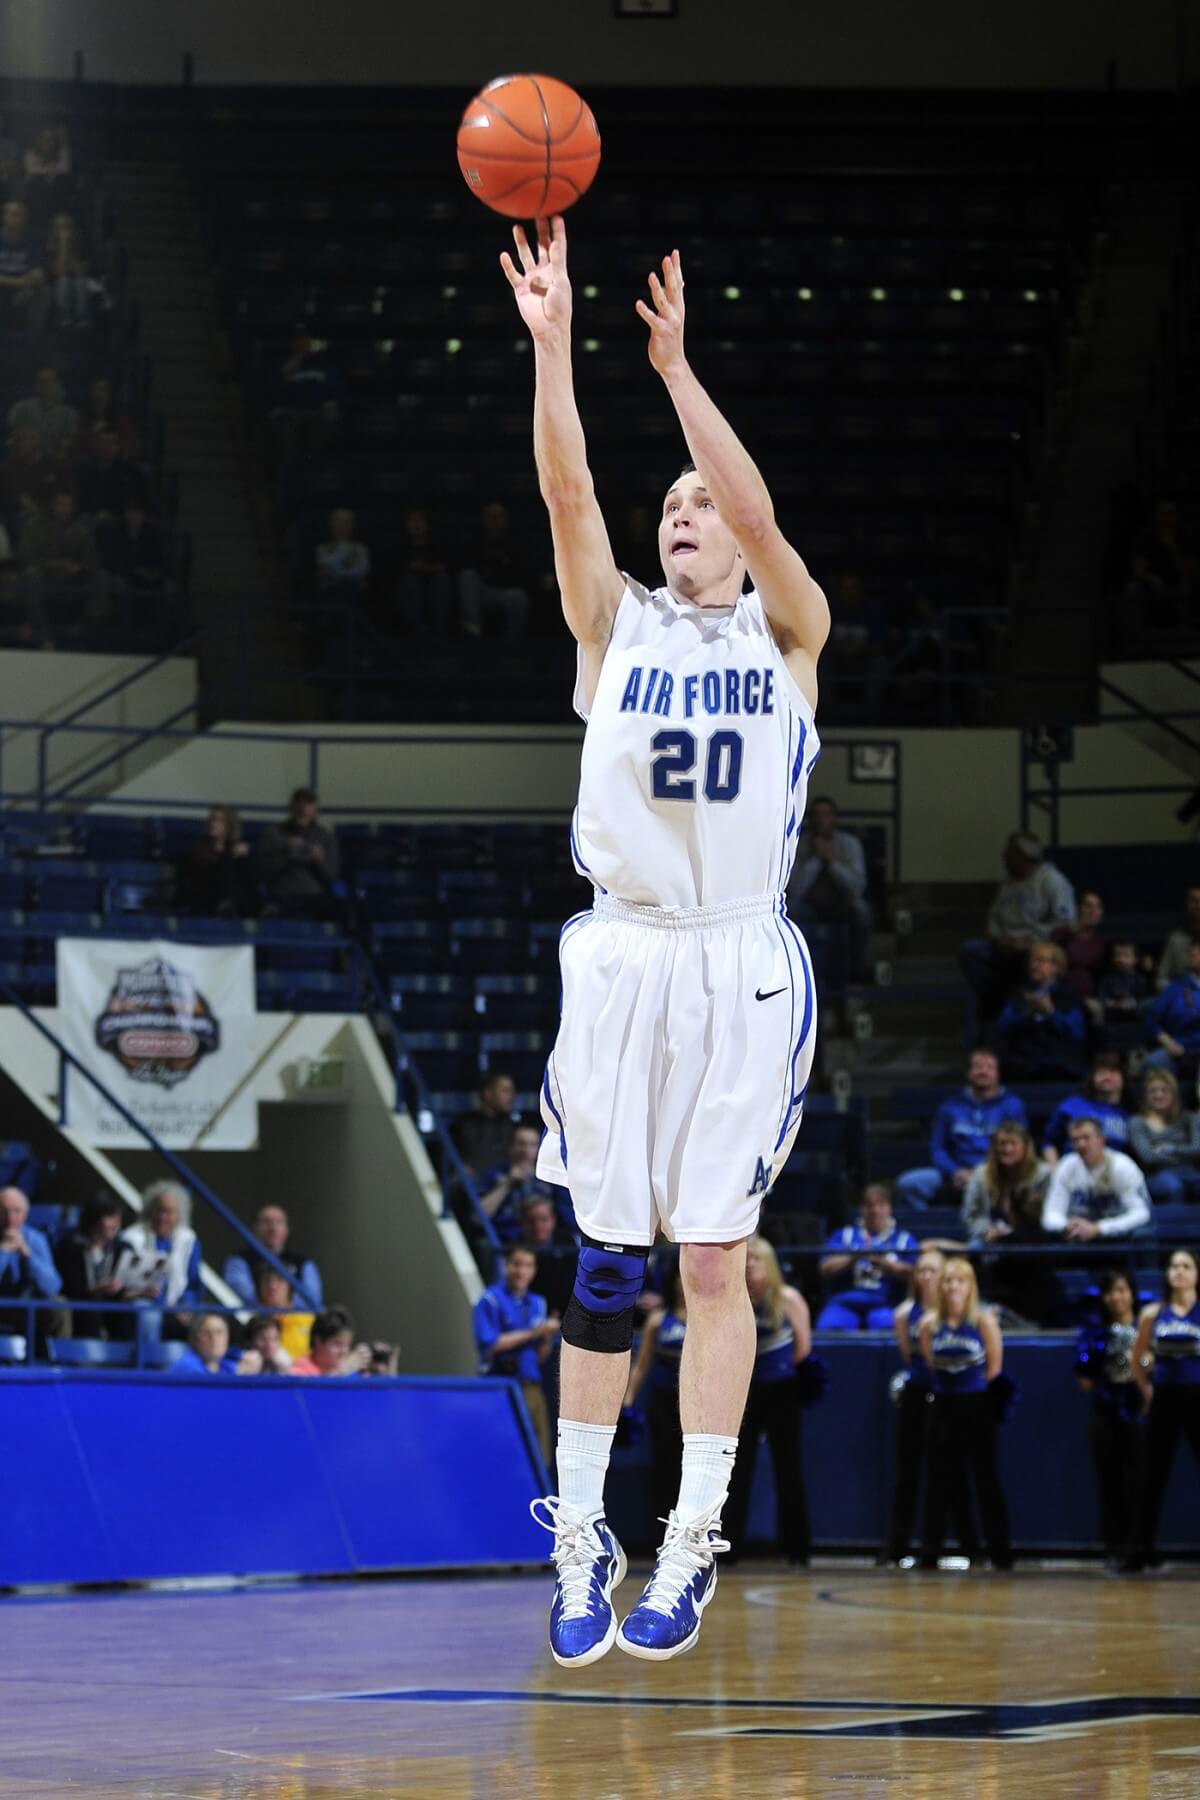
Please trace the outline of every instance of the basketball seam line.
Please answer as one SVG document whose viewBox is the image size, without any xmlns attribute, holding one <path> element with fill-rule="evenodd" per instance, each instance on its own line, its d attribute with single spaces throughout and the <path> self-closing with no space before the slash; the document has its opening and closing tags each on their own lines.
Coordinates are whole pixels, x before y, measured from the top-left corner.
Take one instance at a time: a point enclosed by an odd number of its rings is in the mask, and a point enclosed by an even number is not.
<svg viewBox="0 0 1200 1800">
<path fill-rule="evenodd" d="M 542 113 L 545 137 L 545 165 L 542 201 L 538 211 L 538 217 L 542 217 L 549 191 L 552 167 L 552 146 L 551 142 L 552 132 L 548 108 L 540 85 L 536 78 L 530 77 L 531 83 L 538 98 Z"/>
<path fill-rule="evenodd" d="M 498 107 L 483 99 L 479 99 L 478 103 L 499 120 L 504 123 L 520 137 L 531 144 L 540 147 L 540 141 L 533 135 L 525 131 L 512 120 Z M 545 106 L 539 91 L 539 99 L 545 118 Z"/>
</svg>

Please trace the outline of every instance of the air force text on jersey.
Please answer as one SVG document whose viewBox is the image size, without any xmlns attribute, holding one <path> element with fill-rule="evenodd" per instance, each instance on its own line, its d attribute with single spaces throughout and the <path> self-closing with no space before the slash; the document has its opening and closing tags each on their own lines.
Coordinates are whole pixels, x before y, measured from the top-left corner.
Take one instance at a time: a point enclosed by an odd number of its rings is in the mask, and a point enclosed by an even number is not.
<svg viewBox="0 0 1200 1800">
<path fill-rule="evenodd" d="M 685 674 L 679 681 L 670 670 L 655 665 L 634 665 L 629 671 L 619 711 L 690 719 L 701 714 L 733 716 L 771 714 L 775 712 L 774 671 L 769 668 L 732 668 Z"/>
</svg>

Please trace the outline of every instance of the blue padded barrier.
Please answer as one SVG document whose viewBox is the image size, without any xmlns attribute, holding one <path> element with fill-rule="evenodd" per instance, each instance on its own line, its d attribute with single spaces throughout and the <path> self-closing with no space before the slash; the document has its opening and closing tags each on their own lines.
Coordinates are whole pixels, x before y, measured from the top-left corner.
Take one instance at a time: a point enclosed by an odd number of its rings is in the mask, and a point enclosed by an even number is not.
<svg viewBox="0 0 1200 1800">
<path fill-rule="evenodd" d="M 0 1368 L 0 1429 L 11 1479 L 0 1556 L 0 1585 L 118 1581 L 221 1574 L 348 1574 L 370 1570 L 542 1562 L 548 1540 L 528 1516 L 528 1502 L 547 1489 L 518 1387 L 500 1379 L 373 1378 L 353 1380 L 196 1377 L 172 1374 Z M 197 1479 L 205 1468 L 225 1471 L 221 1479 Z M 286 1470 L 286 1504 L 280 1500 L 280 1470 Z"/>
</svg>

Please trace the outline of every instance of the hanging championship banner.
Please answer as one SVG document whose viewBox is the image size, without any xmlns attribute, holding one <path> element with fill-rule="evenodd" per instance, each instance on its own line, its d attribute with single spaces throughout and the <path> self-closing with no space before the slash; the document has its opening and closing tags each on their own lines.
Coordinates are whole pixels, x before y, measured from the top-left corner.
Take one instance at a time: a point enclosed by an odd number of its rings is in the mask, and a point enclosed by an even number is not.
<svg viewBox="0 0 1200 1800">
<path fill-rule="evenodd" d="M 254 955 L 249 946 L 198 946 L 154 940 L 61 939 L 57 945 L 58 1012 L 64 1046 L 168 1148 L 252 1149 L 258 1141 L 257 1103 L 245 1082 L 256 1056 Z M 66 1123 L 99 1148 L 145 1148 L 145 1141 L 78 1071 L 68 1070 Z"/>
</svg>

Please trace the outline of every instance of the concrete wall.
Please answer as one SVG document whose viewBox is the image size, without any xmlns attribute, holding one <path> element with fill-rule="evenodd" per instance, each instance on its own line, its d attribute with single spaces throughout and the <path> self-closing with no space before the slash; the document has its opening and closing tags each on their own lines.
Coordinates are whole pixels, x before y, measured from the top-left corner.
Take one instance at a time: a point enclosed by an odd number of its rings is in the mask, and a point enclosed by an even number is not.
<svg viewBox="0 0 1200 1800">
<path fill-rule="evenodd" d="M 40 732 L 35 727 L 82 712 L 78 730 L 64 729 L 48 738 L 45 766 L 50 789 L 81 780 L 71 797 L 76 802 L 102 794 L 151 765 L 160 755 L 162 746 L 153 742 L 135 749 L 125 749 L 126 740 L 101 728 L 156 726 L 196 699 L 196 663 L 190 658 L 171 659 L 98 706 L 92 703 L 109 689 L 149 663 L 146 657 L 6 650 L 0 656 L 0 789 L 10 801 L 19 797 L 34 805 L 38 781 Z M 181 730 L 195 721 L 190 712 L 178 721 Z M 108 765 L 90 780 L 87 774 L 103 762 Z M 107 762 L 113 752 L 122 752 L 116 761 Z"/>
<path fill-rule="evenodd" d="M 347 0 L 334 10 L 316 0 L 170 0 L 0 0 L 0 63 L 8 75 L 69 78 L 75 50 L 83 51 L 90 80 L 147 83 L 175 83 L 185 49 L 194 52 L 197 79 L 204 83 L 451 83 L 470 90 L 497 73 L 520 68 L 544 69 L 588 83 L 684 83 L 997 88 L 1103 86 L 1111 58 L 1126 88 L 1170 88 L 1174 82 L 1177 8 L 1167 0 L 1003 0 L 909 0 L 843 0 L 836 6 L 797 5 L 794 0 L 745 0 L 735 11 L 726 0 L 680 0 L 677 21 L 618 19 L 613 0 L 575 0 L 557 6 L 536 0 L 445 0 L 436 9 L 414 0 Z M 1193 0 L 1181 0 L 1183 15 L 1193 11 Z"/>
</svg>

